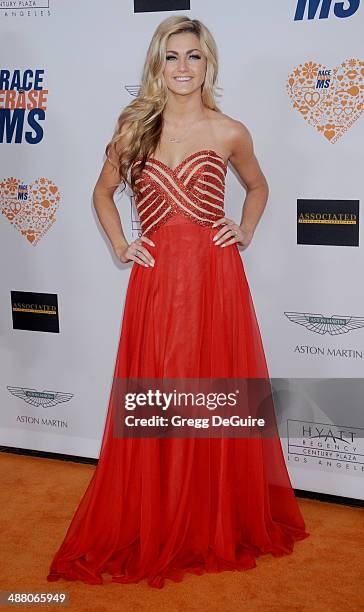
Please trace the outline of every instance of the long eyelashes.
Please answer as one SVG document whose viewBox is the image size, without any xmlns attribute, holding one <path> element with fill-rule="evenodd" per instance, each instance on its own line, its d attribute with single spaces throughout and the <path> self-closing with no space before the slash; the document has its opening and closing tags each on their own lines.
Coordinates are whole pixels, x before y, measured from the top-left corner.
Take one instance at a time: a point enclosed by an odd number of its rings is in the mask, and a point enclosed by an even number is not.
<svg viewBox="0 0 364 612">
<path fill-rule="evenodd" d="M 200 56 L 196 54 L 192 54 L 189 56 L 190 58 L 201 59 L 201 56 Z M 171 56 L 166 56 L 167 61 L 168 60 L 173 59 L 177 59 L 176 56 L 172 55 L 174 56 L 169 55 Z"/>
</svg>

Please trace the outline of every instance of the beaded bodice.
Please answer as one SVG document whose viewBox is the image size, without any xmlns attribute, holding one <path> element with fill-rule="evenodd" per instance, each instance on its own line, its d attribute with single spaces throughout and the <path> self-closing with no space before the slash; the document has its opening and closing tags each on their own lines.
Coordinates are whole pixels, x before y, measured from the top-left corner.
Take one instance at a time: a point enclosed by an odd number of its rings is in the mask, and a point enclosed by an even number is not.
<svg viewBox="0 0 364 612">
<path fill-rule="evenodd" d="M 191 154 L 173 169 L 162 162 L 152 157 L 148 158 L 142 173 L 136 182 L 140 191 L 135 201 L 143 235 L 149 235 L 162 225 L 173 214 L 182 214 L 189 217 L 191 221 L 210 227 L 215 221 L 224 216 L 225 179 L 227 170 L 227 164 L 219 154 L 213 150 L 206 149 Z M 134 162 L 132 172 L 136 165 L 141 163 L 140 157 Z"/>
</svg>

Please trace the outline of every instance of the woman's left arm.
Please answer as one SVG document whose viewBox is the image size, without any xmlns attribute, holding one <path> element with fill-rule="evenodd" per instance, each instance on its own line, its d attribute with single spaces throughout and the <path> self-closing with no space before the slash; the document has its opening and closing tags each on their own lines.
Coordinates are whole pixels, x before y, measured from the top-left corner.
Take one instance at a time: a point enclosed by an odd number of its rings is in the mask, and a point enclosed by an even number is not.
<svg viewBox="0 0 364 612">
<path fill-rule="evenodd" d="M 226 218 L 218 220 L 213 226 L 214 228 L 223 223 L 224 226 L 214 237 L 215 244 L 221 244 L 221 246 L 226 246 L 235 242 L 240 243 L 246 248 L 253 237 L 257 225 L 263 213 L 268 199 L 269 191 L 268 184 L 257 159 L 254 152 L 253 140 L 249 131 L 240 121 L 233 120 L 232 126 L 229 136 L 229 145 L 231 152 L 229 160 L 238 173 L 246 187 L 246 196 L 244 201 L 242 215 L 239 226 L 231 220 Z M 232 239 L 222 245 L 221 243 L 228 238 Z"/>
</svg>

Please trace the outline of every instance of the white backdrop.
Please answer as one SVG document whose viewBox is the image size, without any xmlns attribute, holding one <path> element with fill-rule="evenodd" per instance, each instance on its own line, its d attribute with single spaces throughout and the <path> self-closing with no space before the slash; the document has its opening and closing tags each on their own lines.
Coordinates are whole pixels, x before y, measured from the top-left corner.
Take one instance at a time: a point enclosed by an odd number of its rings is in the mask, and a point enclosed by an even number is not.
<svg viewBox="0 0 364 612">
<path fill-rule="evenodd" d="M 252 2 L 237 0 L 222 4 L 216 0 L 191 0 L 191 10 L 133 13 L 133 3 L 111 0 L 104 3 L 66 0 L 50 0 L 49 8 L 18 10 L 18 2 L 0 2 L 1 71 L 44 70 L 43 89 L 47 90 L 45 118 L 40 122 L 44 135 L 36 145 L 26 142 L 29 117 L 25 110 L 25 127 L 18 143 L 2 131 L 0 190 L 1 203 L 0 238 L 2 244 L 0 434 L 1 445 L 90 457 L 98 457 L 120 331 L 125 294 L 131 267 L 117 262 L 92 207 L 91 194 L 102 165 L 105 145 L 110 140 L 119 111 L 132 100 L 137 90 L 147 47 L 157 23 L 172 14 L 185 14 L 204 21 L 216 39 L 220 60 L 219 85 L 224 89 L 219 104 L 223 112 L 245 123 L 253 137 L 256 153 L 270 186 L 269 202 L 249 248 L 241 253 L 254 301 L 273 384 L 277 392 L 277 416 L 292 483 L 297 488 L 363 499 L 364 429 L 361 400 L 363 396 L 364 294 L 362 286 L 363 255 L 360 226 L 359 245 L 297 244 L 297 200 L 362 200 L 363 85 L 363 5 L 347 17 L 335 16 L 336 5 L 354 6 L 355 2 L 333 3 L 328 17 L 294 20 L 298 0 Z M 58 295 L 59 333 L 13 328 L 11 290 Z M 23 225 L 29 226 L 37 210 L 30 184 L 43 177 L 58 188 L 59 206 L 45 213 L 41 239 L 31 242 L 9 212 L 23 207 L 18 193 L 29 190 L 28 209 L 23 211 Z M 295 107 L 287 89 L 290 75 L 296 74 L 297 100 L 308 84 L 311 61 L 332 70 L 327 109 L 317 115 L 311 107 L 306 118 Z M 351 101 L 334 101 L 341 82 L 346 89 L 358 88 L 345 96 L 354 102 L 356 120 L 335 143 L 326 138 L 320 126 L 331 124 Z M 227 176 L 226 213 L 239 222 L 245 193 L 231 166 Z M 115 197 L 127 237 L 132 240 L 138 236 L 138 225 L 129 196 Z M 284 313 L 329 317 L 336 315 L 345 319 L 344 324 L 309 326 L 298 324 Z M 15 113 L 4 91 L 0 99 L 1 127 Z M 36 400 L 37 393 L 47 390 L 55 401 Z M 335 68 L 351 60 L 348 64 L 335 73 Z"/>
</svg>

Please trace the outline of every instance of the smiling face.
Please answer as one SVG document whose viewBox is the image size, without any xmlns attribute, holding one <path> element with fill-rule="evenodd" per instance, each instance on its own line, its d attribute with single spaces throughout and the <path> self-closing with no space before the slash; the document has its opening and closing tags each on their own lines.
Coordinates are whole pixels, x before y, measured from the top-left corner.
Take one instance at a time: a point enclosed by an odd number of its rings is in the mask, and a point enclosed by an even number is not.
<svg viewBox="0 0 364 612">
<path fill-rule="evenodd" d="M 166 60 L 164 72 L 165 81 L 169 90 L 175 94 L 180 95 L 185 95 L 190 94 L 200 88 L 204 81 L 206 70 L 206 59 L 202 52 L 199 39 L 195 34 L 188 32 L 183 32 L 170 35 L 167 41 L 166 48 Z"/>
</svg>

